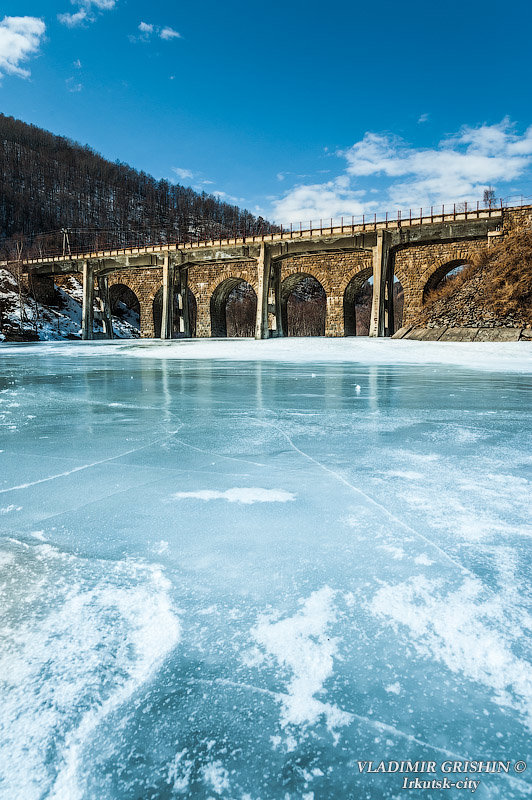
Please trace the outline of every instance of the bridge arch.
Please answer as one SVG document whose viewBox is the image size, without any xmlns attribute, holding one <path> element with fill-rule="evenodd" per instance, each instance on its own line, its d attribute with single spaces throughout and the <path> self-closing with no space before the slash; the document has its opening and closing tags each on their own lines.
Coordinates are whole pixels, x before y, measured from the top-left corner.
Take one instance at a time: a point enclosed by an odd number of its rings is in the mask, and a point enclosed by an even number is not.
<svg viewBox="0 0 532 800">
<path fill-rule="evenodd" d="M 373 273 L 372 267 L 367 267 L 353 276 L 345 288 L 343 299 L 344 333 L 345 336 L 367 335 L 369 331 L 369 315 L 371 311 L 372 293 L 372 284 L 368 282 Z M 369 314 L 366 313 L 369 305 Z M 357 319 L 357 317 L 363 317 L 363 319 Z M 364 331 L 367 326 L 368 332 Z"/>
<path fill-rule="evenodd" d="M 456 258 L 437 264 L 424 284 L 422 294 L 422 303 L 425 304 L 430 294 L 434 291 L 447 280 L 449 280 L 471 264 L 471 258 Z"/>
<path fill-rule="evenodd" d="M 113 283 L 109 288 L 109 298 L 111 315 L 118 318 L 121 322 L 126 323 L 126 332 L 129 325 L 133 329 L 131 332 L 133 336 L 140 336 L 141 330 L 140 315 L 141 311 L 140 302 L 138 297 L 131 287 L 124 283 Z"/>
<path fill-rule="evenodd" d="M 310 273 L 302 272 L 289 274 L 282 282 L 280 289 L 282 325 L 285 336 L 325 336 L 325 330 L 327 307 L 327 295 L 322 283 Z"/>
<path fill-rule="evenodd" d="M 172 338 L 184 338 L 183 312 L 181 306 L 180 288 L 178 284 L 174 291 L 173 324 Z M 160 338 L 161 334 L 163 295 L 163 289 L 161 286 L 154 295 L 152 306 L 154 334 L 154 338 Z M 190 332 L 190 337 L 196 337 L 197 304 L 196 299 L 189 287 L 187 291 Z"/>
<path fill-rule="evenodd" d="M 257 296 L 254 287 L 242 277 L 229 276 L 217 285 L 210 299 L 211 336 L 216 338 L 231 336 L 241 337 L 254 335 L 257 305 Z"/>
</svg>

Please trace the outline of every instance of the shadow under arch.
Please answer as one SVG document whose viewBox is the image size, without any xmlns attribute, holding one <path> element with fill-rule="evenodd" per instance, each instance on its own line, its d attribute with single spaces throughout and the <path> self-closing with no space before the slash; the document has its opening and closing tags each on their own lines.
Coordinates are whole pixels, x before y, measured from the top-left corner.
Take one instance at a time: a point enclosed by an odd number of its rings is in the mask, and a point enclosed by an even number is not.
<svg viewBox="0 0 532 800">
<path fill-rule="evenodd" d="M 428 296 L 444 283 L 449 280 L 471 264 L 470 260 L 464 259 L 454 259 L 438 266 L 425 283 L 423 290 L 422 300 L 423 304 L 427 301 Z"/>
<path fill-rule="evenodd" d="M 370 319 L 373 290 L 372 283 L 368 282 L 373 273 L 372 266 L 362 270 L 353 277 L 348 284 L 344 292 L 343 302 L 344 332 L 344 336 L 368 335 Z"/>
<path fill-rule="evenodd" d="M 140 302 L 134 291 L 125 284 L 117 283 L 109 286 L 109 299 L 111 315 L 128 324 L 140 333 Z"/>
<path fill-rule="evenodd" d="M 186 338 L 184 332 L 183 312 L 181 305 L 180 287 L 178 285 L 174 291 L 173 325 L 172 338 Z M 153 310 L 153 314 L 154 334 L 155 338 L 161 338 L 163 288 L 160 287 L 154 297 L 152 306 Z M 196 337 L 197 304 L 196 299 L 190 288 L 187 291 L 190 332 L 190 337 Z"/>
<path fill-rule="evenodd" d="M 257 297 L 254 289 L 248 282 L 241 278 L 235 277 L 229 277 L 222 281 L 213 291 L 210 301 L 211 333 L 212 338 L 225 337 L 247 337 L 254 336 L 257 306 Z"/>
<path fill-rule="evenodd" d="M 282 326 L 285 336 L 325 336 L 325 329 L 327 299 L 326 293 L 321 283 L 312 275 L 308 273 L 296 273 L 287 277 L 282 281 L 280 289 Z"/>
</svg>

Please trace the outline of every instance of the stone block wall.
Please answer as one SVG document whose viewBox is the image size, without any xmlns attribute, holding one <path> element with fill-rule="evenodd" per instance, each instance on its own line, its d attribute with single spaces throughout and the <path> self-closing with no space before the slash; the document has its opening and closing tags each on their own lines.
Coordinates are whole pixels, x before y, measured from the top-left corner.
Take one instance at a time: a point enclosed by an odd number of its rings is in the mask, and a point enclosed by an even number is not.
<svg viewBox="0 0 532 800">
<path fill-rule="evenodd" d="M 525 207 L 516 209 L 508 210 L 503 213 L 503 230 L 505 234 L 512 230 L 528 230 L 532 229 L 532 207 Z"/>
<path fill-rule="evenodd" d="M 283 283 L 286 279 L 297 275 L 314 277 L 322 286 L 326 294 L 327 302 L 326 311 L 325 336 L 332 337 L 344 336 L 344 294 L 351 281 L 372 268 L 372 252 L 365 251 L 343 252 L 334 251 L 314 254 L 289 257 L 281 261 L 281 293 Z M 361 285 L 367 279 L 364 273 Z"/>
</svg>

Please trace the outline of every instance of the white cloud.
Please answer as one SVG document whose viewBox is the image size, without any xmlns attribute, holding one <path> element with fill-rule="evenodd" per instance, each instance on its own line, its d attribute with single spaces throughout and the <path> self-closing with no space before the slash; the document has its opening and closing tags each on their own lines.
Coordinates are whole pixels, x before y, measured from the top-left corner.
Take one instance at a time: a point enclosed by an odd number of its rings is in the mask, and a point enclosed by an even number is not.
<svg viewBox="0 0 532 800">
<path fill-rule="evenodd" d="M 223 191 L 214 190 L 209 193 L 225 202 L 233 204 L 239 204 L 237 203 L 245 202 L 244 198 L 239 198 L 231 195 Z"/>
<path fill-rule="evenodd" d="M 29 70 L 20 66 L 24 61 L 38 52 L 46 27 L 42 19 L 28 16 L 22 17 L 6 17 L 0 23 L 0 79 L 3 74 L 11 74 L 19 77 L 28 78 L 31 74 Z"/>
<path fill-rule="evenodd" d="M 462 201 L 474 201 L 482 198 L 484 190 L 493 185 L 500 185 L 521 178 L 532 164 L 532 126 L 522 135 L 516 134 L 514 125 L 506 118 L 494 125 L 465 126 L 455 135 L 446 137 L 434 147 L 413 147 L 398 137 L 388 134 L 368 132 L 348 149 L 336 152 L 336 156 L 346 160 L 343 173 L 328 182 L 294 186 L 283 196 L 273 201 L 273 218 L 283 222 L 340 216 L 350 214 L 359 215 L 365 212 L 424 207 Z M 367 194 L 372 196 L 371 203 L 363 203 L 362 198 Z"/>
<path fill-rule="evenodd" d="M 79 58 L 73 62 L 73 66 L 78 69 L 81 69 L 82 65 L 82 64 Z"/>
<path fill-rule="evenodd" d="M 82 91 L 83 86 L 80 82 L 76 83 L 74 78 L 70 77 L 65 81 L 68 91 L 72 93 L 77 93 Z"/>
<path fill-rule="evenodd" d="M 164 40 L 170 40 L 176 38 L 182 38 L 180 33 L 179 33 L 170 27 L 166 25 L 159 33 L 160 38 Z"/>
<path fill-rule="evenodd" d="M 424 113 L 420 115 L 417 121 L 420 124 L 427 122 L 429 118 L 429 114 L 428 113 Z"/>
<path fill-rule="evenodd" d="M 153 24 L 141 21 L 138 27 L 140 34 L 139 36 L 129 36 L 131 42 L 142 41 L 147 42 L 154 35 L 165 41 L 182 38 L 181 34 L 169 26 L 160 27 Z"/>
<path fill-rule="evenodd" d="M 181 180 L 193 179 L 194 173 L 188 169 L 182 168 L 173 167 L 172 170 Z"/>
<path fill-rule="evenodd" d="M 78 7 L 77 11 L 73 13 L 64 13 L 58 14 L 58 20 L 68 27 L 75 27 L 83 24 L 86 22 L 93 22 L 96 18 L 95 11 L 103 11 L 113 9 L 116 5 L 117 0 L 71 0 L 72 4 Z"/>
<path fill-rule="evenodd" d="M 524 155 L 532 155 L 532 126 L 528 128 L 523 137 L 515 140 L 508 145 L 508 153 L 513 156 Z"/>
<path fill-rule="evenodd" d="M 529 130 L 523 138 L 516 135 L 510 122 L 506 119 L 495 125 L 483 125 L 473 128 L 466 126 L 455 136 L 449 137 L 440 142 L 437 148 L 413 148 L 395 137 L 367 133 L 363 139 L 341 154 L 347 159 L 347 173 L 351 176 L 376 176 L 381 175 L 402 179 L 391 183 L 388 190 L 388 197 L 391 204 L 399 207 L 435 204 L 446 202 L 478 199 L 490 184 L 513 180 L 521 176 L 530 164 L 530 158 L 526 156 L 532 152 L 532 136 Z"/>
<path fill-rule="evenodd" d="M 80 9 L 79 11 L 73 14 L 68 13 L 64 13 L 58 14 L 58 18 L 59 22 L 60 22 L 68 27 L 75 27 L 81 24 L 87 20 L 88 16 L 86 9 Z"/>
<path fill-rule="evenodd" d="M 281 198 L 274 201 L 274 219 L 283 223 L 303 221 L 306 225 L 311 219 L 315 225 L 321 219 L 335 218 L 343 216 L 359 215 L 373 207 L 374 203 L 362 203 L 362 197 L 366 193 L 362 190 L 355 190 L 350 187 L 349 178 L 345 175 L 324 183 L 319 183 L 308 185 L 297 185 L 289 191 Z"/>
</svg>

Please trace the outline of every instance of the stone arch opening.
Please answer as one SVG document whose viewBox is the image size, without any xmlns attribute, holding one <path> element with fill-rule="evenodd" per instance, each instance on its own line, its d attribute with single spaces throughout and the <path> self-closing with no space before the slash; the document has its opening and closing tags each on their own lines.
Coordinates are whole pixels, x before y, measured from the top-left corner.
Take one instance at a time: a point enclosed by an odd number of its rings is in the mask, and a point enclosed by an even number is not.
<svg viewBox="0 0 532 800">
<path fill-rule="evenodd" d="M 368 336 L 369 332 L 373 291 L 372 274 L 372 268 L 369 267 L 356 274 L 350 281 L 345 289 L 343 301 L 344 325 L 344 336 Z"/>
<path fill-rule="evenodd" d="M 250 337 L 254 335 L 257 309 L 257 296 L 252 286 L 242 278 L 230 277 L 221 282 L 214 291 L 210 299 L 211 337 Z"/>
<path fill-rule="evenodd" d="M 344 336 L 368 336 L 370 328 L 372 303 L 373 299 L 373 281 L 372 268 L 367 268 L 353 277 L 347 286 L 344 293 Z M 391 291 L 391 296 L 393 315 L 393 330 L 390 324 L 390 336 L 402 326 L 404 302 L 404 290 L 399 278 L 394 273 Z M 386 286 L 386 314 L 389 314 L 390 302 L 388 295 L 389 285 Z"/>
<path fill-rule="evenodd" d="M 178 284 L 174 290 L 173 323 L 172 338 L 185 338 L 184 321 L 180 287 Z M 153 300 L 153 312 L 154 334 L 155 338 L 161 338 L 163 290 L 161 286 L 157 292 Z M 190 337 L 196 337 L 197 305 L 196 298 L 191 290 L 187 289 L 188 312 L 189 316 L 190 333 Z"/>
<path fill-rule="evenodd" d="M 119 283 L 109 286 L 109 298 L 111 314 L 118 321 L 119 332 L 121 336 L 131 336 L 133 339 L 140 335 L 140 303 L 138 298 L 134 291 L 128 286 L 124 284 Z"/>
<path fill-rule="evenodd" d="M 325 328 L 327 301 L 326 293 L 321 283 L 312 275 L 305 273 L 297 273 L 286 278 L 281 285 L 281 311 L 284 336 L 325 336 Z"/>
<path fill-rule="evenodd" d="M 426 302 L 430 294 L 441 288 L 452 281 L 466 268 L 471 265 L 469 261 L 462 259 L 454 259 L 438 266 L 429 278 L 424 286 L 422 302 Z"/>
</svg>

